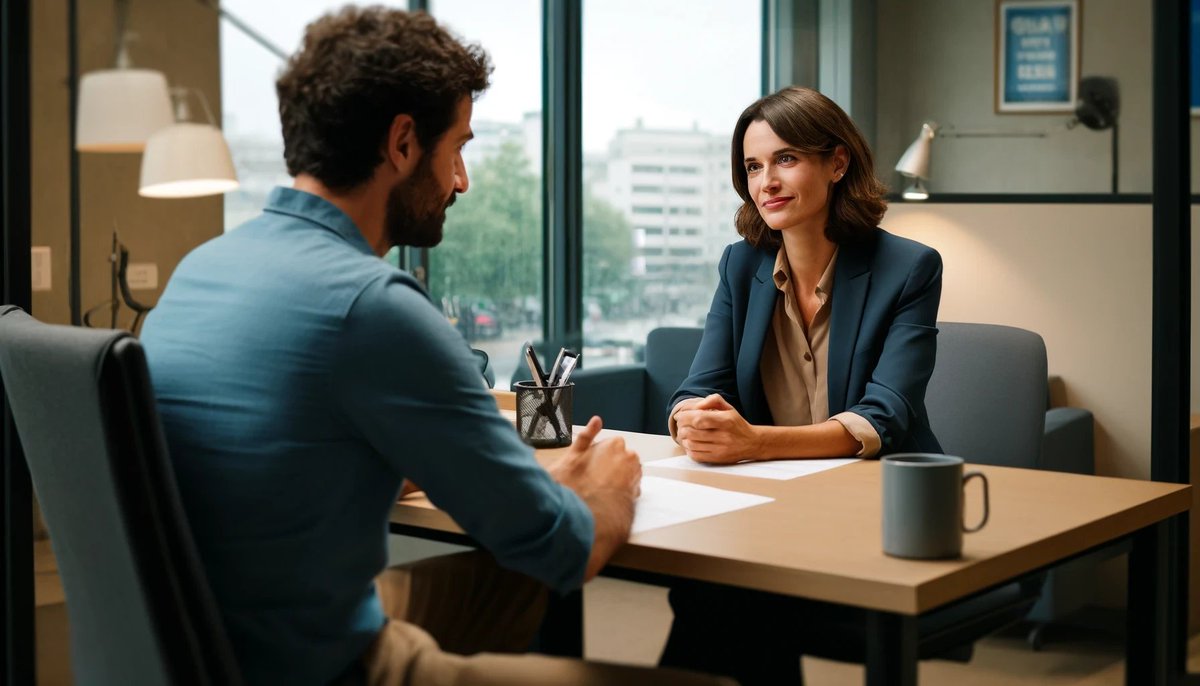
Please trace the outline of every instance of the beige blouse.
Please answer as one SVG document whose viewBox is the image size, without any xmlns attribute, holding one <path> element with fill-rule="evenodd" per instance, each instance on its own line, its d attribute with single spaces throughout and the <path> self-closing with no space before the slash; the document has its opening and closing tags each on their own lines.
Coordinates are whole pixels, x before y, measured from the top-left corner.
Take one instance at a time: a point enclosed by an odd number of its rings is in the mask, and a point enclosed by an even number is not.
<svg viewBox="0 0 1200 686">
<path fill-rule="evenodd" d="M 777 299 L 770 330 L 765 340 L 760 363 L 760 371 L 764 392 L 775 424 L 779 426 L 798 426 L 833 420 L 839 421 L 862 446 L 856 456 L 871 457 L 878 453 L 882 441 L 874 428 L 863 416 L 850 412 L 842 412 L 830 418 L 828 403 L 828 342 L 834 269 L 837 255 L 835 251 L 818 282 L 815 293 L 821 304 L 806 331 L 792 282 L 785 246 L 781 246 L 777 253 L 773 274 L 774 283 L 783 296 Z"/>
</svg>

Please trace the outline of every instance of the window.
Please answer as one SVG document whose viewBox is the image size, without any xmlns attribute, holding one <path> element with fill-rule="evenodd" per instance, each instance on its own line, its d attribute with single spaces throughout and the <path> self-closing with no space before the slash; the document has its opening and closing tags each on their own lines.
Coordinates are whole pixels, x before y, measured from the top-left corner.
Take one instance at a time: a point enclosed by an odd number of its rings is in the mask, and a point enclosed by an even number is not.
<svg viewBox="0 0 1200 686">
<path fill-rule="evenodd" d="M 488 352 L 498 388 L 507 388 L 519 360 L 517 353 L 523 341 L 542 338 L 542 195 L 541 42 L 530 38 L 540 33 L 541 11 L 538 0 L 512 0 L 502 3 L 484 3 L 468 0 L 432 0 L 429 10 L 441 23 L 467 42 L 479 42 L 492 58 L 494 68 L 491 87 L 475 102 L 472 121 L 475 138 L 463 149 L 470 187 L 448 211 L 443 243 L 430 251 L 429 285 L 431 295 L 474 347 Z"/>
<path fill-rule="evenodd" d="M 240 184 L 238 189 L 225 195 L 225 230 L 231 230 L 260 213 L 272 188 L 278 185 L 292 185 L 283 157 L 283 143 L 274 84 L 283 62 L 229 23 L 222 20 L 220 27 L 222 127 L 230 148 Z M 288 12 L 279 12 L 276 6 L 256 0 L 222 0 L 221 6 L 253 27 L 274 44 L 289 52 L 298 47 L 307 24 L 318 17 L 343 5 L 336 0 L 296 0 L 288 5 Z M 383 4 L 406 6 L 394 0 Z"/>
<path fill-rule="evenodd" d="M 701 326 L 715 287 L 719 248 L 737 239 L 732 222 L 739 201 L 729 182 L 729 137 L 740 111 L 761 95 L 761 4 L 716 0 L 665 0 L 651 4 L 634 0 L 585 0 L 583 8 L 583 141 L 586 160 L 583 247 L 585 301 L 599 304 L 586 310 L 584 325 L 584 361 L 589 366 L 633 361 L 651 328 L 670 325 Z M 622 196 L 611 189 L 626 183 L 634 192 Z M 589 346 L 590 341 L 616 342 L 620 345 Z M 654 206 L 644 202 L 653 192 Z"/>
<path fill-rule="evenodd" d="M 723 245 L 736 239 L 731 216 L 739 203 L 728 182 L 728 135 L 739 112 L 761 94 L 761 7 L 727 0 L 702 0 L 701 5 L 675 0 L 649 4 L 627 0 L 583 0 L 583 226 L 568 229 L 582 232 L 583 272 L 584 342 L 602 337 L 624 342 L 613 355 L 586 354 L 587 365 L 632 359 L 649 329 L 670 324 L 698 325 L 702 320 L 716 282 L 715 263 Z M 448 212 L 443 244 L 430 251 L 428 280 L 431 296 L 473 345 L 488 352 L 501 388 L 517 367 L 519 343 L 542 338 L 542 79 L 541 3 L 536 0 L 483 3 L 471 0 L 429 0 L 429 11 L 463 40 L 481 43 L 496 65 L 490 90 L 475 103 L 473 121 L 476 137 L 463 151 L 471 187 Z M 222 30 L 224 124 L 243 187 L 226 198 L 226 223 L 230 228 L 259 213 L 271 186 L 290 183 L 284 167 L 273 83 L 282 62 L 227 25 Z M 255 0 L 225 0 L 224 6 L 254 25 L 287 51 L 296 48 L 308 21 L 342 5 L 336 0 L 297 0 L 283 16 Z M 622 49 L 633 42 L 653 47 L 653 56 Z M 385 4 L 404 8 L 406 0 L 391 0 Z"/>
</svg>

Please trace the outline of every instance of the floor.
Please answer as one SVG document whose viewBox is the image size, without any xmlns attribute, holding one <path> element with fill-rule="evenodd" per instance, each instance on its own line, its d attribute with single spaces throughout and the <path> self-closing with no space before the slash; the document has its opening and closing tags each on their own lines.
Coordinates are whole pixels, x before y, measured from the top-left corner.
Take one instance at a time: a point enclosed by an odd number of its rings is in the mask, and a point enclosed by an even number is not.
<svg viewBox="0 0 1200 686">
<path fill-rule="evenodd" d="M 1033 652 L 1025 642 L 1025 632 L 1019 628 L 978 642 L 972 663 L 963 664 L 929 660 L 920 664 L 920 683 L 926 686 L 998 686 L 1011 684 L 1057 686 L 1116 686 L 1124 684 L 1120 614 L 1096 610 L 1079 619 L 1076 626 L 1057 627 L 1047 635 L 1047 644 L 1041 652 Z M 585 652 L 589 659 L 653 666 L 665 641 L 670 622 L 665 589 L 599 577 L 585 590 Z M 66 686 L 72 683 L 69 658 L 65 604 L 52 553 L 44 540 L 36 543 L 35 562 L 38 686 Z M 805 682 L 811 686 L 846 686 L 862 684 L 863 674 L 861 666 L 804 658 Z M 1200 634 L 1189 643 L 1189 670 L 1200 673 Z"/>
<path fill-rule="evenodd" d="M 1090 626 L 1052 627 L 1043 650 L 1035 653 L 1026 642 L 1026 632 L 1022 626 L 977 643 L 974 659 L 968 664 L 926 660 L 920 664 L 919 679 L 922 686 L 998 686 L 1019 684 L 1045 686 L 1124 686 L 1123 638 L 1120 634 L 1123 614 L 1095 609 L 1077 620 Z M 644 665 L 654 664 L 665 642 L 671 619 L 665 589 L 598 577 L 585 590 L 585 654 L 590 659 Z M 805 682 L 810 686 L 860 686 L 863 682 L 863 667 L 804 657 Z M 1189 670 L 1200 673 L 1200 634 L 1189 643 Z"/>
</svg>

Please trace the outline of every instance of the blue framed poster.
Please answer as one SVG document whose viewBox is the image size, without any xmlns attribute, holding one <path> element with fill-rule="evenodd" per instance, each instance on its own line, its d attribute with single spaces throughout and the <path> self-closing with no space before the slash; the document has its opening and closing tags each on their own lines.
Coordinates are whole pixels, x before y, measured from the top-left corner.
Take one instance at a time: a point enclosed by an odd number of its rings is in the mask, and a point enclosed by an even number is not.
<svg viewBox="0 0 1200 686">
<path fill-rule="evenodd" d="M 1069 112 L 1075 109 L 1079 76 L 1079 52 L 1080 0 L 997 0 L 997 55 L 996 112 Z"/>
</svg>

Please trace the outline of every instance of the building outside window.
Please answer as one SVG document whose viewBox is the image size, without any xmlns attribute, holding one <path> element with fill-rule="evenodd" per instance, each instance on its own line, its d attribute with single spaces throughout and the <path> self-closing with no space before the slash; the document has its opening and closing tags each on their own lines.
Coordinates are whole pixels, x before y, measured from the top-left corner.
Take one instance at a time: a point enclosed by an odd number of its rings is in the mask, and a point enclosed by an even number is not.
<svg viewBox="0 0 1200 686">
<path fill-rule="evenodd" d="M 738 239 L 732 221 L 740 201 L 731 187 L 729 166 L 730 134 L 740 112 L 761 94 L 761 4 L 711 0 L 646 3 L 630 0 L 594 0 L 583 3 L 583 126 L 585 165 L 584 184 L 593 204 L 607 206 L 617 213 L 604 225 L 584 208 L 584 359 L 587 366 L 632 362 L 639 358 L 648 331 L 661 326 L 702 326 L 717 281 L 716 265 L 725 246 Z M 622 234 L 631 225 L 629 263 L 619 265 L 614 234 Z"/>
</svg>

